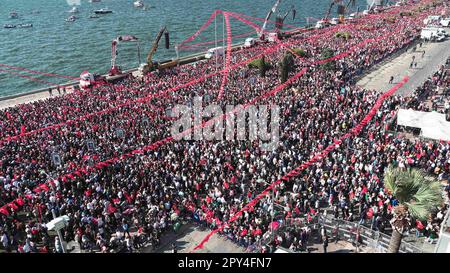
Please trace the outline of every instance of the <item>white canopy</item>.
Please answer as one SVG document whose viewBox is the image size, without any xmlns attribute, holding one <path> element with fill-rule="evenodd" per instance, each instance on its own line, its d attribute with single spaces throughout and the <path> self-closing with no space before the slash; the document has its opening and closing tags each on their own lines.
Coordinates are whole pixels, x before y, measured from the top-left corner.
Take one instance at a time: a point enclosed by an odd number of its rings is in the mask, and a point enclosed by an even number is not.
<svg viewBox="0 0 450 273">
<path fill-rule="evenodd" d="M 437 140 L 441 140 L 450 141 L 450 122 L 446 121 L 445 116 L 446 115 L 435 112 L 425 112 L 417 111 L 409 109 L 399 109 L 397 117 L 397 125 L 399 125 L 421 129 L 421 134 L 423 137 Z"/>
</svg>

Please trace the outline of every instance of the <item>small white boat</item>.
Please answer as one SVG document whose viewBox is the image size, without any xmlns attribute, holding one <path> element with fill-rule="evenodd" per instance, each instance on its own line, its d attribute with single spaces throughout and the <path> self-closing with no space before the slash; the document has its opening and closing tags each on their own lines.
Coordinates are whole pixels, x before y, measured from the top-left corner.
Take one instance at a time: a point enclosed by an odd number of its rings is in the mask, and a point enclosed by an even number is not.
<svg viewBox="0 0 450 273">
<path fill-rule="evenodd" d="M 140 0 L 134 2 L 134 7 L 139 8 L 145 7 L 144 6 L 144 2 Z"/>
<path fill-rule="evenodd" d="M 16 19 L 19 18 L 18 13 L 16 12 L 11 12 L 10 15 L 11 20 L 12 19 Z"/>
<path fill-rule="evenodd" d="M 5 28 L 16 28 L 16 25 L 9 24 L 5 24 L 4 27 Z"/>
<path fill-rule="evenodd" d="M 29 28 L 33 27 L 33 24 L 20 24 L 18 25 L 17 26 L 17 27 L 22 28 Z"/>
<path fill-rule="evenodd" d="M 79 13 L 79 11 L 77 7 L 73 7 L 70 11 L 67 12 L 71 13 Z"/>
<path fill-rule="evenodd" d="M 91 3 L 101 2 L 101 0 L 89 0 L 90 4 Z"/>
<path fill-rule="evenodd" d="M 112 13 L 113 11 L 106 8 L 102 8 L 98 10 L 95 10 L 94 13 L 96 14 L 105 14 Z"/>
<path fill-rule="evenodd" d="M 69 22 L 75 22 L 77 18 L 78 17 L 76 17 L 72 15 L 72 16 L 69 17 L 64 21 Z"/>
</svg>

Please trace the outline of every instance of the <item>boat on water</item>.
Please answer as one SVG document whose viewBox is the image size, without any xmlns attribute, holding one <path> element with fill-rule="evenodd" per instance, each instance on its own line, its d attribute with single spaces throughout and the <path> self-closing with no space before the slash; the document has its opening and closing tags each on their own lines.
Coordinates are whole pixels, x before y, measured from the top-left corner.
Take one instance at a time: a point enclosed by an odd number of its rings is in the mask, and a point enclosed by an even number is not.
<svg viewBox="0 0 450 273">
<path fill-rule="evenodd" d="M 15 19 L 19 18 L 18 13 L 16 12 L 11 12 L 9 16 L 11 19 Z"/>
<path fill-rule="evenodd" d="M 77 7 L 73 7 L 70 11 L 67 12 L 71 13 L 79 13 L 79 11 Z"/>
<path fill-rule="evenodd" d="M 137 0 L 139 1 L 136 1 L 132 4 L 134 4 L 134 7 L 139 8 L 143 8 L 144 6 L 144 2 L 141 0 Z"/>
<path fill-rule="evenodd" d="M 29 24 L 20 24 L 16 26 L 19 28 L 29 28 L 33 27 L 33 24 L 27 23 Z"/>
<path fill-rule="evenodd" d="M 89 0 L 90 4 L 91 3 L 101 2 L 101 0 Z"/>
<path fill-rule="evenodd" d="M 93 14 L 88 17 L 90 19 L 100 18 L 100 16 Z"/>
<path fill-rule="evenodd" d="M 108 14 L 113 12 L 114 11 L 107 9 L 109 8 L 102 8 L 98 10 L 95 10 L 94 13 L 97 14 Z"/>
<path fill-rule="evenodd" d="M 77 18 L 78 17 L 76 17 L 72 15 L 73 16 L 71 16 L 64 20 L 67 22 L 75 22 Z"/>
<path fill-rule="evenodd" d="M 16 25 L 10 24 L 6 24 L 5 23 L 4 28 L 10 28 L 8 29 L 15 28 L 16 28 Z"/>
</svg>

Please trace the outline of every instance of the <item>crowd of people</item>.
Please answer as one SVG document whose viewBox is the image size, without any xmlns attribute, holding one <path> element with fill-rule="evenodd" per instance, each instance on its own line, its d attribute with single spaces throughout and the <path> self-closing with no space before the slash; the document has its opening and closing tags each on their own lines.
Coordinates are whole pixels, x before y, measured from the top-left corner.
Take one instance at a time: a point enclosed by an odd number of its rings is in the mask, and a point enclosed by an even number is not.
<svg viewBox="0 0 450 273">
<path fill-rule="evenodd" d="M 220 99 L 218 93 L 221 82 L 222 57 L 147 74 L 142 81 L 131 77 L 114 84 L 102 84 L 85 93 L 80 91 L 0 111 L 0 210 L 1 242 L 7 251 L 30 252 L 63 251 L 59 239 L 44 226 L 55 216 L 67 215 L 70 219 L 62 233 L 65 241 L 75 241 L 85 251 L 135 251 L 149 242 L 157 248 L 161 234 L 177 226 L 182 219 L 187 218 L 213 228 L 229 221 L 231 217 L 270 184 L 346 133 L 363 119 L 380 95 L 377 91 L 362 89 L 354 85 L 354 77 L 397 51 L 409 46 L 417 39 L 423 18 L 440 11 L 443 6 L 437 5 L 414 15 L 401 17 L 398 12 L 415 6 L 396 7 L 383 13 L 338 26 L 294 35 L 277 43 L 263 43 L 252 48 L 233 51 L 228 82 Z M 244 247 L 258 244 L 273 224 L 271 216 L 276 206 L 283 208 L 277 217 L 288 218 L 312 217 L 325 208 L 333 206 L 337 216 L 350 220 L 366 221 L 369 210 L 373 228 L 383 230 L 396 203 L 395 197 L 384 193 L 382 181 L 384 168 L 391 164 L 421 168 L 444 179 L 449 179 L 450 144 L 396 138 L 384 133 L 384 124 L 406 100 L 397 96 L 387 99 L 375 118 L 360 136 L 351 139 L 297 177 L 278 186 L 275 193 L 267 196 L 235 221 L 226 225 L 221 233 Z M 202 96 L 204 104 L 244 104 L 260 96 L 260 104 L 276 104 L 281 108 L 280 143 L 275 151 L 264 151 L 258 141 L 168 141 L 156 149 L 142 149 L 170 136 L 171 118 L 166 110 L 178 104 L 189 105 L 195 96 Z M 288 50 L 280 43 L 304 50 L 308 54 L 303 58 L 297 58 L 289 77 L 297 77 L 285 89 L 271 96 L 262 96 L 280 85 L 276 64 Z M 245 62 L 263 55 L 273 67 L 261 78 L 259 71 L 248 68 Z M 327 66 L 319 64 L 324 49 L 331 50 L 338 57 Z M 307 230 L 286 236 L 302 245 L 309 235 Z M 336 31 L 347 31 L 350 38 L 336 37 Z M 120 156 L 141 149 L 133 156 Z"/>
</svg>

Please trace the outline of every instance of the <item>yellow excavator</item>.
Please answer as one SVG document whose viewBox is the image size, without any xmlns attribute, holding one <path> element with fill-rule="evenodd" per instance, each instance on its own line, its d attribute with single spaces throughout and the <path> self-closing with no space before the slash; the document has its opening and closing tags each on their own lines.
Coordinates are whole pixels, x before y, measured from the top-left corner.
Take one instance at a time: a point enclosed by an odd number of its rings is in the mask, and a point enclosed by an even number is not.
<svg viewBox="0 0 450 273">
<path fill-rule="evenodd" d="M 145 74 L 159 68 L 159 66 L 158 62 L 154 62 L 152 59 L 154 54 L 157 50 L 160 41 L 163 35 L 165 35 L 166 43 L 166 47 L 168 50 L 169 46 L 169 34 L 167 30 L 166 26 L 165 26 L 160 29 L 160 30 L 157 35 L 149 52 L 147 56 L 146 63 L 140 65 L 139 70 L 141 73 Z"/>
</svg>

